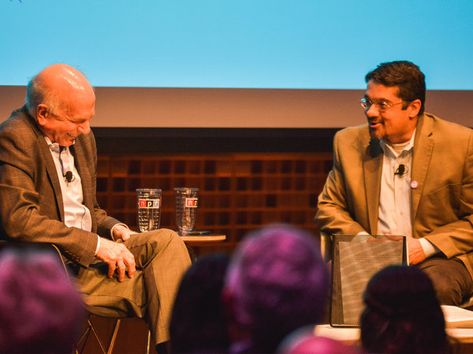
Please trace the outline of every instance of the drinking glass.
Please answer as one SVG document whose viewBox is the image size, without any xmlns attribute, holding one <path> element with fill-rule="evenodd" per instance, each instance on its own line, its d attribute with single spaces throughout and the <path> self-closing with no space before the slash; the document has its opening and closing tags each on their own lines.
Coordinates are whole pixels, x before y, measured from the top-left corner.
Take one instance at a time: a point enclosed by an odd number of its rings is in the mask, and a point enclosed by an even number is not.
<svg viewBox="0 0 473 354">
<path fill-rule="evenodd" d="M 198 193 L 199 189 L 197 188 L 181 187 L 183 188 L 175 188 L 176 204 L 176 222 L 178 229 L 179 235 L 184 236 L 193 230 L 195 224 L 196 218 L 196 213 L 198 205 Z"/>
<path fill-rule="evenodd" d="M 140 232 L 145 232 L 158 229 L 160 224 L 160 216 L 161 206 L 162 190 L 160 189 L 142 188 L 144 189 L 136 189 L 137 197 L 138 219 L 138 225 Z"/>
</svg>

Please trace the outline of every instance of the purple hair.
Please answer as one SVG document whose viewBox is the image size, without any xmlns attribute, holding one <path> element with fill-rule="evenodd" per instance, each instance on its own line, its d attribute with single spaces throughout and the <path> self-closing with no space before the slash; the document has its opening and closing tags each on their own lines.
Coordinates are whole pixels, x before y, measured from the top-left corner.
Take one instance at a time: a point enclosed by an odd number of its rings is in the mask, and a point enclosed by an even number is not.
<svg viewBox="0 0 473 354">
<path fill-rule="evenodd" d="M 0 254 L 0 353 L 38 353 L 58 354 L 71 353 L 75 342 L 78 338 L 79 332 L 82 328 L 85 317 L 85 312 L 80 295 L 74 287 L 56 256 L 47 252 L 35 251 L 4 250 Z"/>
<path fill-rule="evenodd" d="M 299 229 L 284 225 L 272 225 L 248 235 L 236 251 L 227 275 L 226 290 L 232 294 L 235 320 L 243 328 L 250 333 L 252 345 L 256 351 L 273 352 L 283 337 L 299 327 L 320 322 L 324 313 L 327 298 L 328 286 L 328 274 L 318 246 L 311 235 Z"/>
</svg>

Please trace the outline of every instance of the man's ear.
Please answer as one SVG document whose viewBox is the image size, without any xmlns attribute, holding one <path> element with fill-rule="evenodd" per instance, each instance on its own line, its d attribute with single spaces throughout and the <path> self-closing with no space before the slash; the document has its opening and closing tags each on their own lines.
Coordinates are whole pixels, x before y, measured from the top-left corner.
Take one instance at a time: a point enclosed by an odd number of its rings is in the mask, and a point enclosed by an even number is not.
<svg viewBox="0 0 473 354">
<path fill-rule="evenodd" d="M 409 103 L 409 105 L 407 109 L 409 109 L 409 116 L 411 119 L 416 118 L 419 114 L 422 104 L 419 98 Z"/>
<path fill-rule="evenodd" d="M 40 126 L 44 126 L 49 116 L 49 110 L 46 104 L 39 104 L 36 109 L 36 119 L 38 123 Z"/>
</svg>

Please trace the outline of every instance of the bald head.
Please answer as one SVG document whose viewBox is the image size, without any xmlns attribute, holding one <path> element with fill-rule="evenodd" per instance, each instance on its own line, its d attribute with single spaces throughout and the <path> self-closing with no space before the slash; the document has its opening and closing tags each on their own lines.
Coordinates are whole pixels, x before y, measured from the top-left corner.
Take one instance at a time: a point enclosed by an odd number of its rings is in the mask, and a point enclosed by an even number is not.
<svg viewBox="0 0 473 354">
<path fill-rule="evenodd" d="M 38 104 L 46 104 L 52 111 L 65 110 L 68 114 L 73 114 L 77 104 L 91 105 L 95 105 L 95 95 L 92 87 L 84 75 L 76 69 L 66 64 L 54 64 L 45 68 L 32 79 L 28 85 L 27 90 L 26 102 L 29 112 L 35 117 Z"/>
<path fill-rule="evenodd" d="M 48 137 L 52 142 L 56 142 L 63 146 L 70 146 L 79 135 L 90 133 L 90 121 L 95 113 L 95 95 L 92 87 L 84 75 L 76 69 L 66 64 L 55 64 L 45 68 L 30 81 L 27 88 L 26 105 L 29 112 L 36 120 L 44 135 Z"/>
</svg>

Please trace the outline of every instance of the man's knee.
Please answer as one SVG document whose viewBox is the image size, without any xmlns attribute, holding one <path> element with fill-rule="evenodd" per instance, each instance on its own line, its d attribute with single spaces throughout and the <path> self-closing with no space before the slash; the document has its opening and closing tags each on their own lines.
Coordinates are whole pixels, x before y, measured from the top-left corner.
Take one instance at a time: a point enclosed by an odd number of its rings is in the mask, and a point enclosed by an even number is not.
<svg viewBox="0 0 473 354">
<path fill-rule="evenodd" d="M 469 294 L 467 282 L 457 274 L 453 274 L 440 267 L 427 267 L 429 268 L 423 269 L 432 281 L 434 287 L 440 304 L 447 305 L 452 305 L 459 306 L 467 299 Z"/>
<path fill-rule="evenodd" d="M 437 297 L 440 303 L 446 305 L 455 305 L 457 306 L 463 304 L 463 295 L 460 287 L 458 283 L 444 276 L 438 276 L 434 279 L 432 279 L 434 287 L 436 291 Z"/>
<path fill-rule="evenodd" d="M 180 244 L 184 244 L 176 232 L 170 229 L 162 228 L 157 230 L 151 231 L 140 235 L 146 237 L 146 242 L 151 245 L 156 246 L 157 250 L 162 249 L 168 245 L 176 243 Z"/>
</svg>

